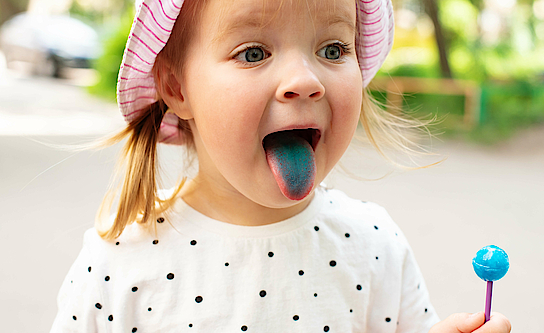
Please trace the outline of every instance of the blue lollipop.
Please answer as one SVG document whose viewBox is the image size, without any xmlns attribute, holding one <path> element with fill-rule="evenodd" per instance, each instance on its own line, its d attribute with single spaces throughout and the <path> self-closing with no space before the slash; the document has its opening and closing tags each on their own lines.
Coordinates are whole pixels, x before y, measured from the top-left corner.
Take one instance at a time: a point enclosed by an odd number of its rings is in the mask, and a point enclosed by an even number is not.
<svg viewBox="0 0 544 333">
<path fill-rule="evenodd" d="M 480 249 L 472 260 L 472 264 L 475 272 L 482 280 L 487 281 L 487 292 L 486 296 L 485 319 L 486 323 L 488 321 L 490 316 L 493 282 L 502 278 L 507 272 L 509 268 L 509 261 L 508 256 L 504 250 L 494 245 L 489 245 Z"/>
</svg>

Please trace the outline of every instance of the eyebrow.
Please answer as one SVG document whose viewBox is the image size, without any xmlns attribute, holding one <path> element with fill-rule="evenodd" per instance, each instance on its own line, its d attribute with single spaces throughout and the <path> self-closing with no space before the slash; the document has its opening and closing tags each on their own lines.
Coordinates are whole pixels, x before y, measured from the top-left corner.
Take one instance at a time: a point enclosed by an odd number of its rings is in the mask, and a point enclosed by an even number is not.
<svg viewBox="0 0 544 333">
<path fill-rule="evenodd" d="M 346 13 L 342 12 L 343 13 L 336 14 L 330 18 L 328 22 L 329 26 L 336 24 L 342 24 L 347 26 L 353 34 L 357 33 L 355 25 L 350 16 Z"/>
<path fill-rule="evenodd" d="M 260 18 L 256 18 L 252 15 L 254 17 L 247 19 L 243 19 L 244 15 L 239 17 L 232 20 L 230 24 L 213 38 L 212 42 L 215 43 L 238 30 L 241 30 L 246 28 L 253 29 L 262 29 L 266 24 L 267 20 Z M 348 27 L 351 33 L 355 34 L 357 33 L 355 25 L 350 16 L 350 15 L 345 12 L 336 13 L 328 18 L 328 26 L 339 24 L 344 25 Z M 320 20 L 321 18 L 320 16 L 315 20 Z"/>
<path fill-rule="evenodd" d="M 212 42 L 215 43 L 238 30 L 241 30 L 245 28 L 255 29 L 256 28 L 264 28 L 264 20 L 252 18 L 248 19 L 241 19 L 241 17 L 230 22 L 233 22 L 228 25 L 226 29 L 223 30 L 214 37 Z"/>
</svg>

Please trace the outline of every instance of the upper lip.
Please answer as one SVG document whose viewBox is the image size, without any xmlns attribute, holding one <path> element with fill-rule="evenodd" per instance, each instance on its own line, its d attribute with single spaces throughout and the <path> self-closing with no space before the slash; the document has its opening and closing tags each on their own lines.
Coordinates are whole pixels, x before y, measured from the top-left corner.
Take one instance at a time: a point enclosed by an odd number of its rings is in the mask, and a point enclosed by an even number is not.
<svg viewBox="0 0 544 333">
<path fill-rule="evenodd" d="M 309 124 L 311 125 L 292 125 L 286 126 L 274 131 L 267 133 L 262 140 L 263 142 L 267 135 L 274 133 L 285 131 L 298 130 L 313 130 L 311 140 L 307 140 L 311 145 L 314 152 L 316 148 L 322 134 L 322 131 L 319 126 L 318 126 L 314 124 Z"/>
</svg>

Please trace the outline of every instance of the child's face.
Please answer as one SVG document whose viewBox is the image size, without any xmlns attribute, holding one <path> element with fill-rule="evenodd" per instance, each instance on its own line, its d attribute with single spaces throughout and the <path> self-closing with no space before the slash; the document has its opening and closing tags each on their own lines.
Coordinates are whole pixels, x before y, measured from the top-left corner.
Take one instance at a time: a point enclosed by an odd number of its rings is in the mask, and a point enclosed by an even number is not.
<svg viewBox="0 0 544 333">
<path fill-rule="evenodd" d="M 234 195 L 242 196 L 259 205 L 272 208 L 283 208 L 293 206 L 300 202 L 287 199 L 280 191 L 267 162 L 262 142 L 265 135 L 281 130 L 297 128 L 314 128 L 320 131 L 321 136 L 315 150 L 316 173 L 314 187 L 322 181 L 342 156 L 349 144 L 357 125 L 362 101 L 362 78 L 354 48 L 356 9 L 354 0 L 286 0 L 280 9 L 278 0 L 238 0 L 234 1 L 210 0 L 196 29 L 197 33 L 191 44 L 186 47 L 187 57 L 180 79 L 183 101 L 181 109 L 174 111 L 185 118 L 190 118 L 200 166 L 199 177 Z M 341 49 L 346 45 L 350 50 L 346 52 Z M 261 28 L 261 22 L 268 24 Z"/>
</svg>

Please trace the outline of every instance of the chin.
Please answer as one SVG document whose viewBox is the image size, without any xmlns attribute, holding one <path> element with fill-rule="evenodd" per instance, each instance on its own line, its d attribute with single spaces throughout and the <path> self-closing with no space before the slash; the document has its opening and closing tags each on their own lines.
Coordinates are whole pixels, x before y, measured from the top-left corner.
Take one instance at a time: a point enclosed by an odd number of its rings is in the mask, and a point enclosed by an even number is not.
<svg viewBox="0 0 544 333">
<path fill-rule="evenodd" d="M 275 183 L 275 189 L 264 198 L 263 197 L 264 202 L 260 204 L 268 208 L 280 209 L 293 207 L 298 205 L 302 203 L 308 202 L 312 196 L 313 193 L 318 184 L 314 184 L 314 185 L 307 195 L 299 199 L 291 199 L 285 196 L 281 191 Z"/>
</svg>

